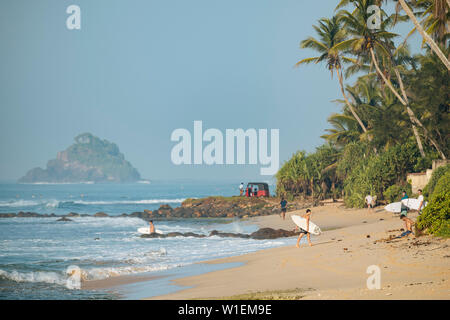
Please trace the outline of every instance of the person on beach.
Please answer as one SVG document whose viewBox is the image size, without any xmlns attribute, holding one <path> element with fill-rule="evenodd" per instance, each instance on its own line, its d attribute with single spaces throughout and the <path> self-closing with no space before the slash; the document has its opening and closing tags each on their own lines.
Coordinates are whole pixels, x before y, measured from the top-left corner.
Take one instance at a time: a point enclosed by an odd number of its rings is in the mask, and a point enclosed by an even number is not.
<svg viewBox="0 0 450 320">
<path fill-rule="evenodd" d="M 419 216 L 422 212 L 422 210 L 424 206 L 424 197 L 422 193 L 422 189 L 419 189 L 418 191 L 419 197 L 418 195 L 418 199 L 420 202 L 418 212 L 419 210 Z"/>
<path fill-rule="evenodd" d="M 306 214 L 302 216 L 302 217 L 306 219 L 306 226 L 307 224 L 306 230 L 303 230 L 303 229 L 296 226 L 295 230 L 301 229 L 300 230 L 300 234 L 297 241 L 296 246 L 297 248 L 301 248 L 300 247 L 299 245 L 302 238 L 305 234 L 307 235 L 307 239 L 310 247 L 311 245 L 312 247 L 311 239 L 310 241 L 309 224 L 310 218 L 312 214 L 311 210 L 307 208 L 306 213 Z"/>
<path fill-rule="evenodd" d="M 287 202 L 284 198 L 283 196 L 280 203 L 281 207 L 281 212 L 280 216 L 285 220 L 286 211 L 287 207 Z"/>
<path fill-rule="evenodd" d="M 243 196 L 244 190 L 244 185 L 242 181 L 239 187 L 240 192 L 240 196 Z"/>
<path fill-rule="evenodd" d="M 365 198 L 365 201 L 368 209 L 374 208 L 373 207 L 373 197 L 371 195 L 367 195 Z"/>
<path fill-rule="evenodd" d="M 402 196 L 401 200 L 408 199 L 408 195 L 407 195 L 406 191 L 404 191 L 402 192 Z"/>
<path fill-rule="evenodd" d="M 156 233 L 155 232 L 155 228 L 152 220 L 150 220 L 149 223 L 149 228 L 150 234 Z"/>
<path fill-rule="evenodd" d="M 400 216 L 400 218 L 405 224 L 405 228 L 406 230 L 403 234 L 402 232 L 402 236 L 408 236 L 408 235 L 413 233 L 412 231 L 412 227 L 414 224 L 414 223 L 411 219 L 407 217 L 407 213 L 403 213 L 403 211 Z"/>
</svg>

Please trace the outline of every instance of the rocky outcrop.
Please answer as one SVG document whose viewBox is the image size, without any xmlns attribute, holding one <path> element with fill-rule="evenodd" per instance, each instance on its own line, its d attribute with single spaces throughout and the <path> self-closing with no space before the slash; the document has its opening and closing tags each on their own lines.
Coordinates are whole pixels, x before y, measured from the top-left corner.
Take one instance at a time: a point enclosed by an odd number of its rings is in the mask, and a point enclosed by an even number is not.
<svg viewBox="0 0 450 320">
<path fill-rule="evenodd" d="M 103 212 L 98 212 L 94 214 L 94 217 L 109 217 L 108 214 L 107 214 Z"/>
<path fill-rule="evenodd" d="M 74 220 L 64 217 L 63 217 L 61 218 L 55 221 L 65 222 L 69 222 Z"/>
<path fill-rule="evenodd" d="M 24 177 L 20 178 L 19 182 L 24 183 L 47 182 L 57 183 L 78 182 L 132 182 L 140 180 L 140 175 L 136 169 L 128 162 L 120 151 L 117 145 L 106 140 L 102 140 L 89 133 L 85 133 L 75 137 L 75 143 L 65 150 L 57 153 L 56 159 L 49 160 L 46 169 L 36 168 L 29 170 Z"/>
<path fill-rule="evenodd" d="M 211 231 L 208 237 L 217 236 L 226 238 L 227 237 L 235 238 L 254 239 L 258 240 L 273 239 L 281 238 L 290 237 L 298 235 L 298 232 L 291 231 L 280 229 L 276 230 L 271 228 L 263 228 L 251 234 L 233 233 L 226 233 L 220 232 L 216 230 Z M 191 233 L 192 232 L 187 233 L 171 232 L 173 233 L 161 234 L 157 233 L 149 234 L 145 234 L 141 235 L 141 238 L 159 238 L 182 237 L 193 237 L 202 238 L 207 237 L 206 235 Z"/>
</svg>

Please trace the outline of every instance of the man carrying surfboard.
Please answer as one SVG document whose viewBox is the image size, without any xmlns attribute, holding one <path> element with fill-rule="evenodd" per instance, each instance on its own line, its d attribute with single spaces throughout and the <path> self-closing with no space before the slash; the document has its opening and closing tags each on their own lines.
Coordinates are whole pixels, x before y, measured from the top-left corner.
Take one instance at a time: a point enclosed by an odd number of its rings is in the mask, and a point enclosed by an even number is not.
<svg viewBox="0 0 450 320">
<path fill-rule="evenodd" d="M 307 239 L 310 247 L 311 246 L 312 246 L 311 240 L 310 239 L 309 224 L 312 213 L 310 209 L 306 209 L 306 214 L 301 217 L 305 219 L 306 219 L 306 230 L 303 229 L 297 226 L 296 227 L 295 229 L 298 230 L 298 229 L 300 230 L 300 234 L 297 241 L 296 246 L 297 248 L 301 248 L 300 247 L 299 245 L 302 238 L 305 234 L 307 235 Z"/>
<path fill-rule="evenodd" d="M 419 189 L 418 192 L 419 196 L 418 197 L 419 202 L 420 201 L 419 207 L 418 209 L 420 215 L 422 212 L 422 210 L 424 206 L 424 197 L 422 193 L 422 189 Z"/>
</svg>

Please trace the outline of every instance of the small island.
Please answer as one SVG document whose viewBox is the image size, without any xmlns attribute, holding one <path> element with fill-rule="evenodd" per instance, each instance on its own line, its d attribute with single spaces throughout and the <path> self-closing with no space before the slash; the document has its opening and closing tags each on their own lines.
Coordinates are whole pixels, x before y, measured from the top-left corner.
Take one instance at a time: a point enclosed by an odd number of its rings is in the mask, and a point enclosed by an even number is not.
<svg viewBox="0 0 450 320">
<path fill-rule="evenodd" d="M 19 183 L 88 183 L 111 182 L 119 183 L 126 182 L 135 182 L 141 179 L 138 171 L 128 162 L 120 151 L 117 145 L 106 140 L 103 140 L 89 133 L 84 133 L 75 137 L 75 143 L 63 151 L 57 153 L 57 158 L 48 161 L 46 170 L 39 167 L 29 170 L 23 177 L 18 180 Z"/>
</svg>

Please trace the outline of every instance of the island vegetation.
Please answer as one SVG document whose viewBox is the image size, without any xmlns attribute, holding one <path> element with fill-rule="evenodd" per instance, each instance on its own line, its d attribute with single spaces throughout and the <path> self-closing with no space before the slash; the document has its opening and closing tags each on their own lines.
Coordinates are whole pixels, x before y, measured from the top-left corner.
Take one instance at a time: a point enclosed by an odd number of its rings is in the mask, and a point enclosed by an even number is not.
<svg viewBox="0 0 450 320">
<path fill-rule="evenodd" d="M 89 133 L 84 133 L 75 137 L 75 143 L 65 150 L 58 153 L 57 158 L 48 161 L 46 169 L 39 168 L 35 168 L 27 172 L 27 174 L 18 181 L 22 183 L 35 183 L 39 182 L 62 183 L 101 182 L 132 182 L 140 180 L 140 175 L 136 169 L 128 162 L 120 151 L 117 145 L 106 140 L 103 140 Z"/>
</svg>

